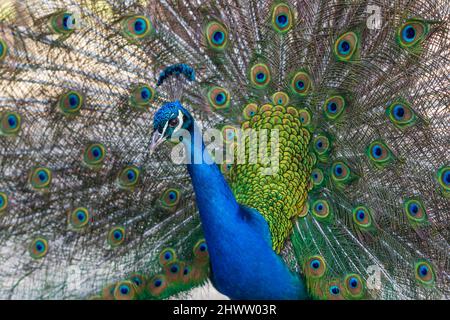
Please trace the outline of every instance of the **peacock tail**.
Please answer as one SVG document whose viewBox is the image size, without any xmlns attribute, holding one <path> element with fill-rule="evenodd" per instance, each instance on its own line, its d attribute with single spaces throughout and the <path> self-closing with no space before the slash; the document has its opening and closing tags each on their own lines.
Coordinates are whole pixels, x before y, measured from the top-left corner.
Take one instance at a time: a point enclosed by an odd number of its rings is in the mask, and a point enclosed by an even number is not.
<svg viewBox="0 0 450 320">
<path fill-rule="evenodd" d="M 0 4 L 0 297 L 8 299 L 80 299 L 164 299 L 182 294 L 207 282 L 211 274 L 208 250 L 187 169 L 171 160 L 172 143 L 165 143 L 159 152 L 150 154 L 152 119 L 159 107 L 177 97 L 201 127 L 222 130 L 225 150 L 242 151 L 248 161 L 219 164 L 239 204 L 258 210 L 268 223 L 273 250 L 281 256 L 290 269 L 304 279 L 311 299 L 450 299 L 449 250 L 450 189 L 449 112 L 450 7 L 443 0 L 343 1 L 218 0 L 214 1 L 83 0 L 9 1 Z M 277 129 L 279 144 L 273 149 L 270 141 L 255 152 L 249 136 L 239 136 L 251 129 L 256 133 Z M 256 161 L 261 149 L 280 162 L 275 172 L 268 164 Z M 191 78 L 184 85 L 164 79 L 183 73 Z"/>
</svg>

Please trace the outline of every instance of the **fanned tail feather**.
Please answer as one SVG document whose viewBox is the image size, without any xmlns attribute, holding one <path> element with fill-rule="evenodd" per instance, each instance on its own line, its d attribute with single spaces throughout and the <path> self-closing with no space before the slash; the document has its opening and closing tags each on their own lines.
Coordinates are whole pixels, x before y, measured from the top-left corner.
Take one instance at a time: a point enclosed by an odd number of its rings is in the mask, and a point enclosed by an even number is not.
<svg viewBox="0 0 450 320">
<path fill-rule="evenodd" d="M 29 1 L 0 4 L 0 197 L 0 296 L 7 298 L 166 298 L 205 283 L 209 273 L 208 255 L 187 170 L 171 161 L 169 146 L 150 157 L 151 121 L 158 106 L 177 97 L 203 128 L 240 127 L 255 116 L 257 109 L 269 103 L 299 118 L 306 139 L 304 176 L 312 177 L 295 185 L 292 194 L 305 196 L 295 208 L 287 204 L 276 208 L 294 213 L 277 245 L 286 262 L 305 279 L 312 298 L 448 299 L 450 295 L 449 256 L 449 127 L 449 9 L 445 1 L 203 1 L 89 1 Z M 179 82 L 160 81 L 167 67 L 184 64 L 195 69 L 195 81 L 179 88 Z M 374 29 L 367 29 L 368 5 L 380 9 L 380 25 Z M 222 167 L 224 173 L 239 191 L 239 180 Z M 275 199 L 269 195 L 260 202 Z"/>
</svg>

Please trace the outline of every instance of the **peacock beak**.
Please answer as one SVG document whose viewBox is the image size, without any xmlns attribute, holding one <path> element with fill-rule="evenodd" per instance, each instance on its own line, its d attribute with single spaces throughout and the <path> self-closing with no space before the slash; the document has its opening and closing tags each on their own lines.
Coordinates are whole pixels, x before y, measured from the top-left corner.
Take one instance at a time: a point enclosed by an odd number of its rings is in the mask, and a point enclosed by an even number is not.
<svg viewBox="0 0 450 320">
<path fill-rule="evenodd" d="M 158 130 L 155 130 L 152 135 L 152 140 L 150 146 L 150 155 L 154 154 L 153 153 L 159 145 L 165 141 L 164 135 L 163 133 L 159 133 Z"/>
</svg>

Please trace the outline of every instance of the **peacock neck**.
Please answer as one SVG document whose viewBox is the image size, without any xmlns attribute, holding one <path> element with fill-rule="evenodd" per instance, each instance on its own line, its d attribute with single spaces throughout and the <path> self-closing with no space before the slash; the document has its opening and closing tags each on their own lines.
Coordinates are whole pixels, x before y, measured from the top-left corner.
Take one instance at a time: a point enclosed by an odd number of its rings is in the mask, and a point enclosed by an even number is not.
<svg viewBox="0 0 450 320">
<path fill-rule="evenodd" d="M 185 142 L 191 160 L 187 167 L 191 177 L 202 222 L 206 233 L 222 232 L 224 228 L 230 228 L 230 224 L 234 218 L 239 207 L 230 188 L 217 165 L 213 161 L 210 155 L 206 149 L 199 129 L 194 124 L 194 129 L 191 133 L 192 139 Z M 227 207 L 226 211 L 217 210 L 218 207 Z"/>
<path fill-rule="evenodd" d="M 299 277 L 291 272 L 281 259 L 273 250 L 268 226 L 266 221 L 258 211 L 238 204 L 231 190 L 218 167 L 211 159 L 200 136 L 195 139 L 195 134 L 201 134 L 196 130 L 190 134 L 193 139 L 183 140 L 191 160 L 187 167 L 192 180 L 203 229 L 209 252 L 212 269 L 212 279 L 214 284 L 219 291 L 233 299 L 303 299 L 307 297 L 305 286 Z"/>
</svg>

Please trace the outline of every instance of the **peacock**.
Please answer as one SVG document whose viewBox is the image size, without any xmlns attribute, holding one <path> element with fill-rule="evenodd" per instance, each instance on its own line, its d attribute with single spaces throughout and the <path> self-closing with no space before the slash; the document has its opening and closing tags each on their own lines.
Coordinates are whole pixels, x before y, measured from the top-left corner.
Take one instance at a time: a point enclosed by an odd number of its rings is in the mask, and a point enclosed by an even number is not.
<svg viewBox="0 0 450 320">
<path fill-rule="evenodd" d="M 4 0 L 0 5 L 0 299 L 101 299 L 110 300 L 191 298 L 193 290 L 211 285 L 229 299 L 450 299 L 450 80 L 450 8 L 447 1 L 431 0 L 120 0 Z"/>
</svg>

